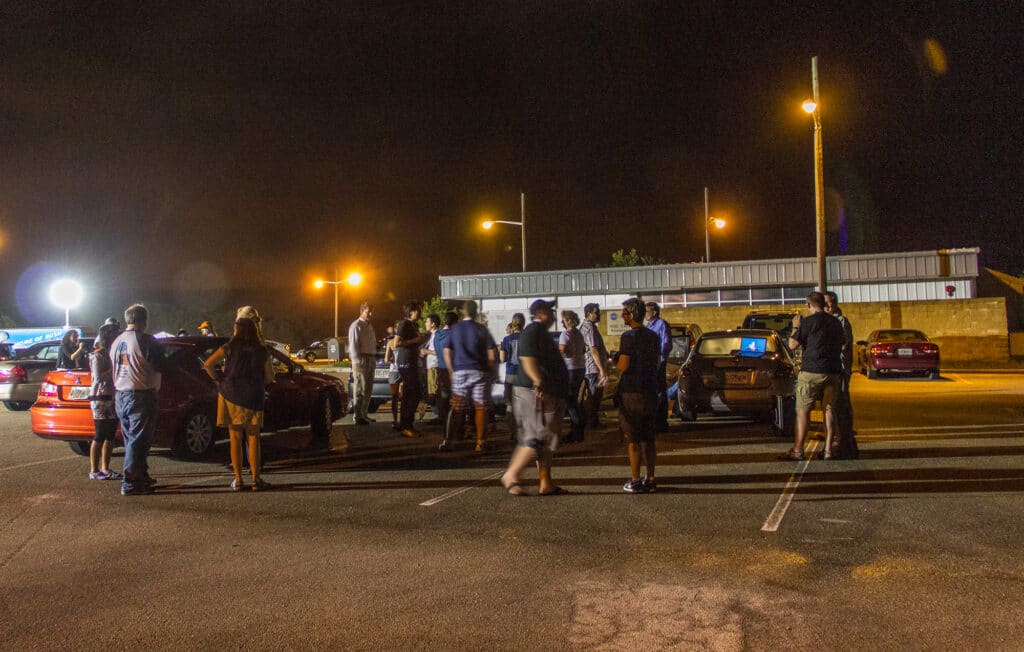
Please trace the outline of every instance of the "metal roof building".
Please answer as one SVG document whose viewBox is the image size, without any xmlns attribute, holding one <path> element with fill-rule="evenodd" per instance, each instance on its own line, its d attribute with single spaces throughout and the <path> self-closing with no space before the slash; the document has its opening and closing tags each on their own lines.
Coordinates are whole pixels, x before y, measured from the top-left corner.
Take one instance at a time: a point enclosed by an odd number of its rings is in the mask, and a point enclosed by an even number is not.
<svg viewBox="0 0 1024 652">
<path fill-rule="evenodd" d="M 617 306 L 628 297 L 637 296 L 669 306 L 757 305 L 799 303 L 816 287 L 816 258 L 807 258 L 663 265 L 440 277 L 442 298 L 451 299 L 478 299 L 484 311 L 524 310 L 536 298 L 557 299 L 560 308 L 577 308 L 591 302 L 604 306 Z M 828 257 L 826 263 L 829 288 L 838 294 L 842 303 L 976 298 L 979 248 L 975 248 Z"/>
</svg>

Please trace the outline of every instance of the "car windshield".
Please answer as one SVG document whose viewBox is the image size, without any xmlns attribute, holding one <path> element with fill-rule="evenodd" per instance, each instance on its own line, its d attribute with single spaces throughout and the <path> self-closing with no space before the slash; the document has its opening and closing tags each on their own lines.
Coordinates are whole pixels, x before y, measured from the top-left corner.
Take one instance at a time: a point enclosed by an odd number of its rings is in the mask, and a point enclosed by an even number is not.
<svg viewBox="0 0 1024 652">
<path fill-rule="evenodd" d="M 775 344 L 773 338 L 762 336 L 725 335 L 714 337 L 702 337 L 698 349 L 698 353 L 703 356 L 730 356 L 736 354 L 758 357 L 767 353 L 772 353 L 776 352 Z"/>
<path fill-rule="evenodd" d="M 910 341 L 926 341 L 927 339 L 924 334 L 919 331 L 913 330 L 887 330 L 878 332 L 876 341 L 885 342 Z"/>
</svg>

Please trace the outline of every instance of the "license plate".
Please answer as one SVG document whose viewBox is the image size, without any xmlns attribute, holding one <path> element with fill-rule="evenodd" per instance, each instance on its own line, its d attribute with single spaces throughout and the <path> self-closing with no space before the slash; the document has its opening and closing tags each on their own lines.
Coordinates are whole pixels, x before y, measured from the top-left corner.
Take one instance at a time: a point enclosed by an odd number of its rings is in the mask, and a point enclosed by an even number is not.
<svg viewBox="0 0 1024 652">
<path fill-rule="evenodd" d="M 896 351 L 899 357 L 913 357 L 913 348 L 900 348 Z"/>
<path fill-rule="evenodd" d="M 725 379 L 727 384 L 738 384 L 745 385 L 750 383 L 751 379 L 751 372 L 726 372 Z"/>
<path fill-rule="evenodd" d="M 375 369 L 374 376 L 375 380 L 387 380 L 389 376 L 389 371 L 386 369 Z"/>
<path fill-rule="evenodd" d="M 71 388 L 69 395 L 69 400 L 85 400 L 89 397 L 91 388 L 87 386 L 76 386 Z"/>
</svg>

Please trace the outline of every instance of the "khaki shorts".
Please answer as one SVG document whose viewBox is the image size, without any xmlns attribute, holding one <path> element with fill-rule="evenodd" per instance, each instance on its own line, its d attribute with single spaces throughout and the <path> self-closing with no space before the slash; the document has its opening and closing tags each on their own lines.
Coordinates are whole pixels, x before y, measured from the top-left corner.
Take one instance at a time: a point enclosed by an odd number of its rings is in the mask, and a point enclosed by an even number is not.
<svg viewBox="0 0 1024 652">
<path fill-rule="evenodd" d="M 816 401 L 820 400 L 822 410 L 833 404 L 838 383 L 838 374 L 828 374 L 800 371 L 796 386 L 796 409 L 800 411 L 810 411 L 814 406 Z"/>
<path fill-rule="evenodd" d="M 542 401 L 538 401 L 533 389 L 513 385 L 513 414 L 517 428 L 517 441 L 519 446 L 532 448 L 538 452 L 545 448 L 553 452 L 558 446 L 562 422 L 566 409 L 566 400 L 546 395 Z"/>
<path fill-rule="evenodd" d="M 438 368 L 435 367 L 426 369 L 427 385 L 427 392 L 428 396 L 433 396 L 437 394 L 438 388 Z"/>
</svg>

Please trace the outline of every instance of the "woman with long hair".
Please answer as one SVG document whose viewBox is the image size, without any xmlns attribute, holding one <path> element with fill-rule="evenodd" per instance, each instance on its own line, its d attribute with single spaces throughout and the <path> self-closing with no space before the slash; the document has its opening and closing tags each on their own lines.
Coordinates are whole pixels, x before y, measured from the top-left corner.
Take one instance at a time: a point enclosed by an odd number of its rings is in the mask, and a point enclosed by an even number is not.
<svg viewBox="0 0 1024 652">
<path fill-rule="evenodd" d="M 112 366 L 110 355 L 110 346 L 120 331 L 118 324 L 105 324 L 100 327 L 94 343 L 94 350 L 89 356 L 89 366 L 91 374 L 90 405 L 94 423 L 94 438 L 90 446 L 90 466 L 89 479 L 94 480 L 121 479 L 122 474 L 110 470 L 110 462 L 118 420 L 114 403 L 114 392 Z"/>
<path fill-rule="evenodd" d="M 58 353 L 57 369 L 84 369 L 88 367 L 88 353 L 76 330 L 69 330 L 64 333 Z"/>
<path fill-rule="evenodd" d="M 219 384 L 218 408 L 218 425 L 228 427 L 230 437 L 230 449 L 234 479 L 231 483 L 231 489 L 238 492 L 246 488 L 241 476 L 243 458 L 242 447 L 243 439 L 247 441 L 250 470 L 252 475 L 252 491 L 268 490 L 271 486 L 260 477 L 261 445 L 259 435 L 262 426 L 266 387 L 274 381 L 274 372 L 269 352 L 262 342 L 255 322 L 249 318 L 243 317 L 236 320 L 232 338 L 209 357 L 205 364 L 206 371 Z M 219 368 L 222 361 L 224 365 L 223 371 Z"/>
</svg>

